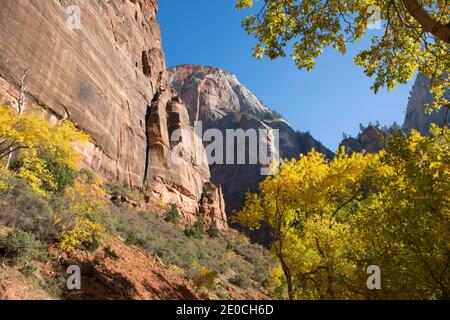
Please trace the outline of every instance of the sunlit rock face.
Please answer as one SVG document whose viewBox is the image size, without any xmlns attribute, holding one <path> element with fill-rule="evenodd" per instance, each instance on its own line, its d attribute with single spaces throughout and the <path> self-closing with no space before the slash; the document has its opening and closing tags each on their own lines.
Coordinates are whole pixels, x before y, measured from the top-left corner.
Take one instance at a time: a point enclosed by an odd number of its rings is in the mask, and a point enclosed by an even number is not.
<svg viewBox="0 0 450 320">
<path fill-rule="evenodd" d="M 204 149 L 195 153 L 192 146 L 195 137 L 186 108 L 178 99 L 168 84 L 164 54 L 162 50 L 160 29 L 156 19 L 158 9 L 156 0 L 122 0 L 102 1 L 80 0 L 66 1 L 62 0 L 42 1 L 18 0 L 2 0 L 0 14 L 0 101 L 17 108 L 21 84 L 18 76 L 29 70 L 26 79 L 26 106 L 37 105 L 56 118 L 68 118 L 92 137 L 94 143 L 80 149 L 84 156 L 83 165 L 91 168 L 109 180 L 118 180 L 134 187 L 147 187 L 151 196 L 166 203 L 176 203 L 188 222 L 195 220 L 199 214 L 212 215 L 202 209 L 202 197 L 205 183 L 209 183 L 210 173 L 207 164 L 201 161 L 194 161 L 193 157 L 205 157 Z M 184 140 L 177 142 L 170 142 L 170 134 L 177 129 L 183 129 Z M 174 164 L 170 157 L 175 146 L 182 155 L 180 163 Z M 227 225 L 217 208 L 216 213 L 221 226 Z"/>
<path fill-rule="evenodd" d="M 2 0 L 0 14 L 0 71 L 4 85 L 2 92 L 3 100 L 15 100 L 17 80 L 10 69 L 20 74 L 26 67 L 31 71 L 27 79 L 28 102 L 40 105 L 60 117 L 68 117 L 92 136 L 97 147 L 90 149 L 87 161 L 105 176 L 126 181 L 133 185 L 142 186 L 146 152 L 145 116 L 147 108 L 158 89 L 158 78 L 160 73 L 165 73 L 165 64 L 161 46 L 159 27 L 155 20 L 157 8 L 154 0 L 127 1 L 94 1 L 84 0 L 70 1 L 70 5 L 77 5 L 80 9 L 80 29 L 70 20 L 72 12 L 66 1 Z M 149 52 L 150 71 L 148 75 L 143 73 L 143 51 Z"/>
<path fill-rule="evenodd" d="M 169 69 L 169 76 L 170 82 L 173 87 L 179 94 L 188 107 L 191 121 L 206 120 L 210 121 L 219 120 L 233 112 L 250 113 L 262 116 L 272 113 L 253 93 L 241 85 L 236 76 L 220 69 L 198 65 L 183 65 Z"/>
<path fill-rule="evenodd" d="M 192 125 L 197 121 L 202 121 L 203 132 L 209 129 L 219 129 L 226 141 L 226 130 L 230 129 L 237 130 L 264 130 L 279 129 L 279 153 L 282 158 L 292 158 L 308 152 L 313 148 L 331 157 L 332 153 L 310 135 L 306 133 L 297 132 L 278 114 L 267 107 L 251 92 L 240 83 L 236 76 L 220 69 L 198 65 L 183 65 L 168 69 L 169 81 L 171 85 L 187 106 Z M 242 208 L 246 192 L 256 192 L 259 184 L 265 177 L 261 172 L 261 168 L 266 165 L 259 163 L 250 165 L 248 160 L 245 164 L 211 164 L 210 168 L 213 182 L 222 186 L 228 215 L 234 211 Z M 268 134 L 266 138 L 258 139 L 258 144 L 266 144 L 268 148 L 274 150 L 274 143 Z M 246 142 L 246 153 L 249 154 L 249 143 Z M 230 150 L 224 149 L 224 160 Z"/>
<path fill-rule="evenodd" d="M 432 103 L 434 99 L 432 94 L 430 93 L 429 84 L 429 79 L 419 74 L 414 84 L 408 104 L 404 124 L 404 128 L 408 131 L 412 129 L 416 129 L 423 134 L 428 134 L 430 128 L 432 123 L 437 123 L 440 127 L 444 123 L 446 112 L 445 106 L 438 111 L 435 111 L 430 114 L 426 113 L 425 109 L 427 105 Z M 450 99 L 450 91 L 446 95 L 447 99 Z"/>
</svg>

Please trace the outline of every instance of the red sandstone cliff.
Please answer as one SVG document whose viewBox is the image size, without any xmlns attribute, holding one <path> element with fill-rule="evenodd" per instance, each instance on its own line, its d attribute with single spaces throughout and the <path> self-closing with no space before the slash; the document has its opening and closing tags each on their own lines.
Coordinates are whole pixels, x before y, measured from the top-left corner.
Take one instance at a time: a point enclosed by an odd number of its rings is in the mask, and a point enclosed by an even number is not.
<svg viewBox="0 0 450 320">
<path fill-rule="evenodd" d="M 196 157 L 204 157 L 204 149 L 194 153 L 193 144 L 195 135 L 190 125 L 186 107 L 176 98 L 167 82 L 167 75 L 159 26 L 156 21 L 157 0 L 117 0 L 106 2 L 85 0 L 59 1 L 2 0 L 0 14 L 0 100 L 17 108 L 21 89 L 25 92 L 25 107 L 35 103 L 56 118 L 69 118 L 92 137 L 96 143 L 82 150 L 85 164 L 109 180 L 118 180 L 136 187 L 147 187 L 153 199 L 178 204 L 187 222 L 194 220 L 198 214 L 214 217 L 220 229 L 227 227 L 220 188 L 215 189 L 213 203 L 208 206 L 204 206 L 203 195 L 205 185 L 210 179 L 208 164 L 195 161 Z M 69 28 L 68 22 L 75 17 L 70 9 L 73 4 L 79 7 L 81 20 L 79 29 Z M 184 128 L 182 140 L 178 143 L 170 142 L 169 138 L 174 129 Z M 170 157 L 176 146 L 183 160 L 175 165 Z M 28 70 L 22 86 L 19 78 L 24 74 Z"/>
</svg>

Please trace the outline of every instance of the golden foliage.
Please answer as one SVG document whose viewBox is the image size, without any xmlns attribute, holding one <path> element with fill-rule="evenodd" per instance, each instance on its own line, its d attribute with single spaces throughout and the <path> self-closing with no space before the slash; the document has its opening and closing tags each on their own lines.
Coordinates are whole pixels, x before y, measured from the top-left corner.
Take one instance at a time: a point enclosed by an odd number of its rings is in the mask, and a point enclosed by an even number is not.
<svg viewBox="0 0 450 320">
<path fill-rule="evenodd" d="M 199 268 L 197 276 L 193 279 L 193 283 L 197 290 L 200 290 L 201 288 L 205 288 L 209 290 L 214 286 L 215 279 L 217 278 L 218 274 L 217 272 L 211 269 L 203 266 Z"/>
<path fill-rule="evenodd" d="M 88 245 L 95 245 L 105 231 L 99 220 L 105 209 L 105 203 L 106 195 L 104 190 L 99 181 L 95 181 L 88 183 L 79 177 L 73 186 L 67 188 L 64 194 L 64 198 L 67 202 L 67 207 L 62 211 L 58 212 L 55 216 L 55 223 L 59 229 L 59 248 L 70 253 L 82 244 Z"/>
<path fill-rule="evenodd" d="M 89 141 L 89 137 L 76 128 L 72 122 L 65 120 L 54 123 L 39 116 L 34 114 L 26 114 L 20 115 L 10 108 L 0 104 L 0 164 L 11 166 L 10 162 L 15 160 L 20 163 L 13 170 L 14 175 L 28 181 L 33 188 L 38 194 L 45 195 L 50 191 L 58 189 L 58 178 L 55 171 L 51 166 L 63 167 L 69 170 L 77 170 L 76 162 L 79 157 L 73 148 L 73 143 L 83 143 Z"/>
<path fill-rule="evenodd" d="M 366 75 L 374 79 L 372 89 L 376 92 L 385 87 L 389 90 L 408 81 L 418 72 L 431 79 L 430 89 L 435 97 L 434 107 L 438 108 L 449 105 L 448 96 L 444 96 L 449 89 L 450 77 L 450 70 L 448 26 L 450 19 L 448 2 L 440 0 L 422 0 L 418 5 L 429 18 L 426 22 L 415 15 L 417 8 L 408 7 L 403 0 L 380 1 L 368 0 L 331 0 L 327 1 L 311 0 L 298 1 L 290 0 L 266 0 L 257 2 L 252 0 L 236 0 L 237 9 L 253 7 L 251 15 L 243 19 L 243 27 L 248 33 L 256 38 L 258 43 L 254 49 L 254 56 L 259 59 L 265 56 L 273 59 L 290 55 L 299 69 L 313 70 L 317 59 L 329 48 L 333 48 L 341 54 L 346 54 L 348 46 L 360 43 L 362 38 L 366 38 L 368 46 L 358 53 L 354 59 L 355 64 L 363 68 Z M 379 29 L 375 34 L 372 29 Z M 443 37 L 443 29 L 447 35 Z"/>
<path fill-rule="evenodd" d="M 90 141 L 88 136 L 76 128 L 72 122 L 65 120 L 57 122 L 53 122 L 33 113 L 20 115 L 8 107 L 0 105 L 0 160 L 2 176 L 15 176 L 28 182 L 36 194 L 50 198 L 52 194 L 58 193 L 62 202 L 56 209 L 54 223 L 58 231 L 59 246 L 63 250 L 70 252 L 82 244 L 93 245 L 98 241 L 104 230 L 98 220 L 104 209 L 106 196 L 100 182 L 81 173 L 76 180 L 75 176 L 79 156 L 74 149 L 74 144 L 80 144 Z M 0 181 L 0 191 L 8 186 Z"/>
<path fill-rule="evenodd" d="M 385 150 L 376 155 L 355 153 L 349 156 L 341 149 L 332 161 L 326 161 L 323 155 L 313 151 L 297 160 L 289 160 L 282 165 L 279 172 L 261 183 L 259 194 L 248 194 L 245 208 L 234 217 L 234 221 L 255 230 L 268 225 L 272 241 L 271 250 L 278 259 L 284 274 L 284 280 L 290 299 L 345 299 L 384 298 L 444 298 L 449 296 L 450 280 L 449 264 L 450 252 L 449 175 L 449 152 L 448 133 L 442 134 L 442 130 L 433 129 L 429 137 L 424 137 L 415 131 L 407 136 L 399 133 L 390 137 Z M 366 288 L 366 267 L 376 264 L 383 269 L 383 290 L 371 291 Z"/>
</svg>

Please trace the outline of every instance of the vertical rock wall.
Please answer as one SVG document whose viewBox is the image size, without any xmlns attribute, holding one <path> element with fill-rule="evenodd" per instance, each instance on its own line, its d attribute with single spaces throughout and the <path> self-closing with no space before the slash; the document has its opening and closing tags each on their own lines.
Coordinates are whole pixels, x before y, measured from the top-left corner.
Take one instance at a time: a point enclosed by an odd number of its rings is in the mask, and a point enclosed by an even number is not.
<svg viewBox="0 0 450 320">
<path fill-rule="evenodd" d="M 184 128 L 185 134 L 194 140 L 193 130 L 190 126 L 186 108 L 178 102 L 167 82 L 167 75 L 159 25 L 156 21 L 157 0 L 121 0 L 103 1 L 81 0 L 2 0 L 0 11 L 0 101 L 17 108 L 21 85 L 19 78 L 27 69 L 26 86 L 26 106 L 38 105 L 56 118 L 68 118 L 90 135 L 96 143 L 82 150 L 85 164 L 106 178 L 121 181 L 136 187 L 148 187 L 151 195 L 167 203 L 176 203 L 188 221 L 192 221 L 199 214 L 204 184 L 210 181 L 208 165 L 197 165 L 192 160 L 192 146 L 186 137 L 181 142 L 170 144 L 169 135 L 172 128 Z M 184 152 L 183 161 L 175 165 L 169 160 L 172 149 L 177 146 Z M 79 9 L 81 21 L 80 28 L 72 28 L 77 17 L 73 6 Z M 222 225 L 227 225 L 217 213 Z M 204 156 L 204 149 L 196 154 Z"/>
</svg>

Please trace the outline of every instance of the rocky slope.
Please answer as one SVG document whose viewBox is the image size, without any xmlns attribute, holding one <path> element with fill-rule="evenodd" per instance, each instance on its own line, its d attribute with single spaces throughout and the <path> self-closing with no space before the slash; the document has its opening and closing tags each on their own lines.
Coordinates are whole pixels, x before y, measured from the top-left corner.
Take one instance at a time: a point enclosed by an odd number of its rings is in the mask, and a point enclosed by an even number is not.
<svg viewBox="0 0 450 320">
<path fill-rule="evenodd" d="M 61 258 L 64 269 L 73 264 L 80 265 L 84 274 L 82 290 L 66 294 L 64 299 L 115 300 L 125 299 L 140 300 L 188 300 L 219 299 L 211 293 L 196 289 L 192 282 L 165 265 L 157 256 L 152 255 L 137 247 L 117 243 L 99 249 L 92 253 L 78 252 L 70 256 L 62 256 Z M 227 289 L 230 299 L 237 300 L 241 299 L 258 300 L 267 300 L 268 296 L 261 291 L 253 288 L 245 290 L 227 282 Z"/>
<path fill-rule="evenodd" d="M 214 187 L 215 198 L 210 198 L 208 206 L 204 205 L 204 189 L 211 189 L 209 167 L 196 159 L 205 157 L 204 150 L 193 153 L 194 133 L 190 126 L 186 107 L 179 102 L 168 84 L 159 26 L 156 21 L 157 9 L 157 0 L 119 0 L 107 1 L 74 0 L 69 3 L 79 9 L 81 21 L 78 29 L 76 12 L 65 0 L 40 1 L 18 0 L 2 0 L 0 14 L 0 100 L 19 109 L 20 92 L 25 92 L 25 108 L 35 103 L 54 118 L 68 118 L 92 136 L 95 143 L 82 150 L 85 164 L 108 179 L 121 181 L 136 187 L 148 187 L 152 199 L 178 205 L 187 221 L 193 221 L 202 209 L 211 211 L 202 213 L 213 217 L 221 228 L 226 228 L 226 219 L 221 201 L 221 189 Z M 184 128 L 182 140 L 175 142 L 169 142 L 170 133 L 179 128 Z M 175 147 L 182 159 L 178 164 L 171 161 L 171 154 Z"/>
<path fill-rule="evenodd" d="M 137 247 L 129 246 L 117 242 L 100 248 L 93 252 L 77 251 L 71 255 L 63 254 L 54 248 L 49 249 L 50 256 L 54 259 L 58 259 L 59 264 L 35 262 L 37 269 L 34 277 L 26 276 L 16 268 L 0 263 L 0 300 L 52 300 L 56 299 L 73 300 L 187 300 L 220 299 L 214 293 L 196 289 L 192 282 L 165 265 L 157 256 L 152 255 Z M 60 296 L 56 296 L 44 282 L 48 282 L 52 279 L 60 279 L 67 276 L 66 271 L 67 267 L 75 264 L 81 267 L 82 283 L 81 290 L 68 291 L 64 289 Z M 244 289 L 218 278 L 215 282 L 223 282 L 229 299 L 236 300 L 268 300 L 269 296 L 261 290 L 253 288 Z"/>
<path fill-rule="evenodd" d="M 279 129 L 280 136 L 279 147 L 279 152 L 282 158 L 298 157 L 302 153 L 308 153 L 313 147 L 331 157 L 332 153 L 308 134 L 296 132 L 280 115 L 266 107 L 253 93 L 240 84 L 235 75 L 216 68 L 197 65 L 183 65 L 169 69 L 169 82 L 187 106 L 192 124 L 196 121 L 202 121 L 203 132 L 209 129 L 219 129 L 225 138 L 227 129 L 241 129 L 245 131 L 249 129 Z M 235 164 L 231 165 L 223 164 L 212 164 L 210 168 L 213 182 L 221 185 L 224 191 L 227 213 L 231 214 L 234 210 L 238 210 L 242 207 L 246 191 L 255 192 L 264 177 L 261 173 L 262 164 Z M 258 142 L 268 144 L 273 151 L 273 142 L 266 138 Z M 249 147 L 247 142 L 247 152 Z"/>
<path fill-rule="evenodd" d="M 432 123 L 437 123 L 440 127 L 444 123 L 446 111 L 446 108 L 442 108 L 438 111 L 428 115 L 424 110 L 426 105 L 433 102 L 433 97 L 429 89 L 429 79 L 419 74 L 416 79 L 411 94 L 407 107 L 404 124 L 404 128 L 407 130 L 415 129 L 423 134 L 427 134 Z M 450 99 L 450 92 L 447 92 L 447 99 Z"/>
</svg>

